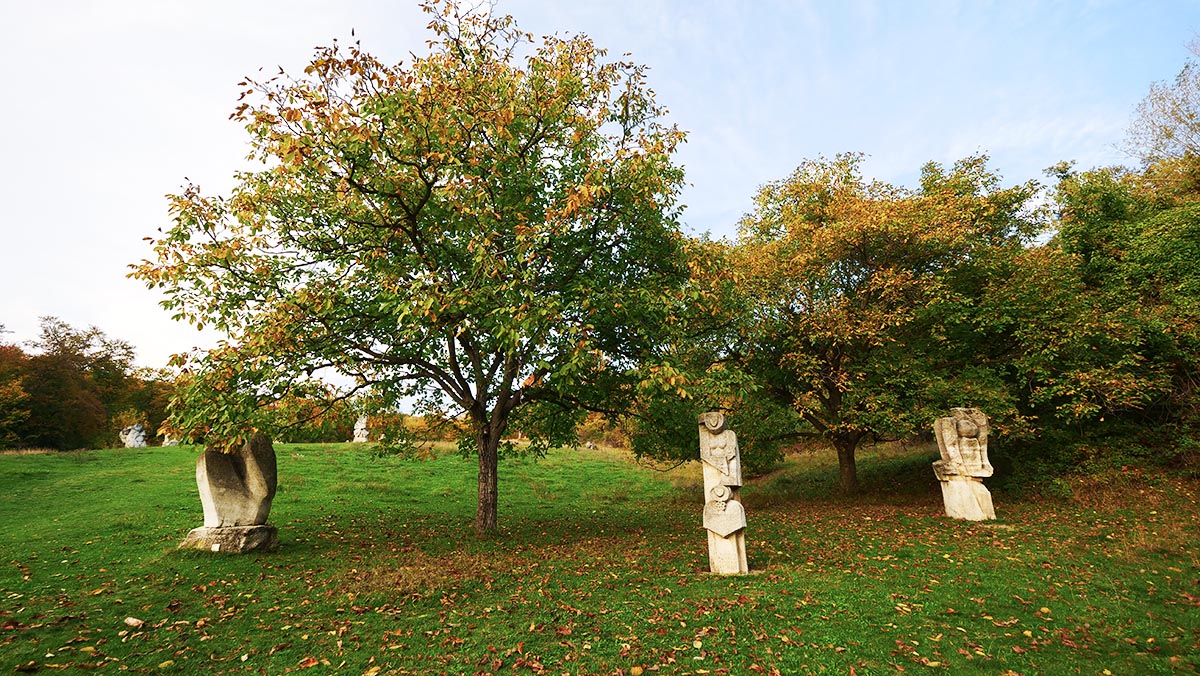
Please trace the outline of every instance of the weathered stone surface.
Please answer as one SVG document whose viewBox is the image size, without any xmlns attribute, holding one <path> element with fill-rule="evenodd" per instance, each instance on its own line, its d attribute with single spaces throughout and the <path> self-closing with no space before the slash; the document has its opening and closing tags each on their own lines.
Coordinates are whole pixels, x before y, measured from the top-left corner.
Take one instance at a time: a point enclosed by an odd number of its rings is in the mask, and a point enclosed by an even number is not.
<svg viewBox="0 0 1200 676">
<path fill-rule="evenodd" d="M 705 472 L 706 487 L 711 481 L 735 488 L 742 486 L 742 479 L 740 463 L 740 453 L 735 433 L 727 429 L 723 413 L 710 412 L 701 415 L 698 422 L 701 428 L 700 441 L 700 452 Z"/>
<path fill-rule="evenodd" d="M 993 473 L 993 468 L 988 460 L 987 451 L 987 443 L 989 428 L 986 415 L 977 409 L 953 408 L 951 416 L 937 419 L 934 424 L 934 430 L 942 460 L 935 464 L 935 471 L 939 478 L 953 475 L 975 477 L 990 477 Z"/>
<path fill-rule="evenodd" d="M 358 443 L 364 443 L 369 442 L 368 420 L 367 416 L 360 416 L 356 421 L 354 431 L 353 442 Z"/>
<path fill-rule="evenodd" d="M 196 476 L 204 513 L 204 526 L 208 528 L 260 525 L 266 523 L 277 486 L 276 456 L 270 440 L 263 434 L 257 433 L 241 448 L 233 454 L 222 453 L 212 448 L 206 449 L 198 459 Z"/>
<path fill-rule="evenodd" d="M 186 549 L 195 549 L 214 552 L 241 553 L 256 551 L 272 551 L 278 547 L 277 528 L 269 525 L 254 525 L 252 526 L 234 526 L 213 528 L 202 527 L 191 530 L 179 547 Z"/>
<path fill-rule="evenodd" d="M 746 518 L 744 508 L 738 499 L 738 493 L 742 483 L 739 449 L 735 433 L 727 429 L 723 414 L 716 412 L 701 414 L 698 420 L 701 458 L 703 469 L 706 501 L 703 516 L 703 524 L 708 533 L 710 570 L 718 574 L 737 574 L 749 572 L 745 544 Z"/>
<path fill-rule="evenodd" d="M 745 530 L 743 529 L 723 538 L 711 531 L 707 531 L 709 548 L 710 572 L 720 575 L 748 574 L 749 570 L 747 563 L 745 540 Z"/>
<path fill-rule="evenodd" d="M 996 517 L 990 493 L 980 480 L 959 477 L 941 482 L 944 504 L 947 516 L 954 518 L 975 521 L 992 520 Z"/>
<path fill-rule="evenodd" d="M 977 409 L 953 408 L 951 416 L 937 419 L 934 424 L 934 430 L 942 459 L 933 463 L 934 473 L 941 483 L 946 514 L 953 518 L 972 520 L 996 519 L 990 493 L 979 479 L 993 475 L 993 468 L 988 459 L 987 453 L 988 423 L 986 415 Z"/>
<path fill-rule="evenodd" d="M 146 436 L 144 427 L 140 423 L 123 428 L 119 433 L 119 438 L 123 445 L 127 448 L 146 447 Z"/>
<path fill-rule="evenodd" d="M 727 537 L 733 533 L 746 528 L 746 520 L 744 508 L 738 501 L 731 500 L 731 489 L 725 486 L 717 486 L 712 490 L 709 501 L 705 505 L 703 520 L 703 524 L 706 529 L 721 537 Z"/>
</svg>

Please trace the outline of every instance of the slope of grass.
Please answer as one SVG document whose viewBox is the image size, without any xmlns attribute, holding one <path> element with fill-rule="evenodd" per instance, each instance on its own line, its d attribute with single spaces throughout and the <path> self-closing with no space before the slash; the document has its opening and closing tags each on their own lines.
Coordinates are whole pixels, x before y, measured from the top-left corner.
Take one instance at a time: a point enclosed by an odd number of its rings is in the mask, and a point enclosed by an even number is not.
<svg viewBox="0 0 1200 676">
<path fill-rule="evenodd" d="M 474 464 L 450 455 L 421 462 L 374 457 L 355 445 L 280 445 L 280 488 L 272 514 L 283 544 L 276 553 L 238 556 L 176 551 L 176 542 L 202 519 L 194 481 L 194 448 L 132 449 L 51 455 L 0 456 L 0 671 L 34 672 L 79 667 L 147 673 L 478 674 L 490 673 L 662 674 L 866 674 L 947 670 L 955 674 L 1189 673 L 1200 663 L 1197 486 L 1156 475 L 1129 476 L 1122 484 L 1076 486 L 1074 501 L 995 497 L 1000 520 L 982 525 L 944 519 L 928 453 L 868 448 L 860 463 L 866 494 L 852 501 L 833 497 L 837 463 L 827 454 L 793 456 L 782 469 L 742 489 L 748 512 L 748 547 L 754 575 L 735 577 L 708 576 L 697 465 L 664 473 L 637 466 L 617 452 L 556 451 L 541 461 L 514 460 L 501 467 L 501 535 L 481 541 L 471 534 L 475 487 Z"/>
</svg>

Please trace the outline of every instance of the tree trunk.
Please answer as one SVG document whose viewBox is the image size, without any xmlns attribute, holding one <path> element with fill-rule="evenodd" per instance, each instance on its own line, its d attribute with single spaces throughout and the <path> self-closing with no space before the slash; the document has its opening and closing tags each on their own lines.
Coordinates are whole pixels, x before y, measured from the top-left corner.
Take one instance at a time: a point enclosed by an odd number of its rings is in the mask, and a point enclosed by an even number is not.
<svg viewBox="0 0 1200 676">
<path fill-rule="evenodd" d="M 856 467 L 855 453 L 857 445 L 859 439 L 857 435 L 847 435 L 838 438 L 834 444 L 838 454 L 841 494 L 847 496 L 857 494 L 859 490 Z"/>
<path fill-rule="evenodd" d="M 495 534 L 498 530 L 497 512 L 498 502 L 498 457 L 499 435 L 493 435 L 485 425 L 477 434 L 479 464 L 478 479 L 478 496 L 477 511 L 474 523 L 475 535 L 482 536 Z"/>
</svg>

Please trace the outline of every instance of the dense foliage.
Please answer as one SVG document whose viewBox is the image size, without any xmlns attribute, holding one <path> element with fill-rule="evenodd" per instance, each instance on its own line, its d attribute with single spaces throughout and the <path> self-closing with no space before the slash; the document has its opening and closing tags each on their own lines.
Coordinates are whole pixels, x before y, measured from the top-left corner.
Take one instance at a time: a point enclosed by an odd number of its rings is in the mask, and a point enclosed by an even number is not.
<svg viewBox="0 0 1200 676">
<path fill-rule="evenodd" d="M 496 466 L 509 425 L 519 426 L 538 450 L 568 441 L 585 410 L 613 397 L 626 397 L 643 378 L 640 366 L 655 362 L 660 327 L 684 279 L 683 238 L 675 220 L 682 173 L 670 157 L 683 134 L 664 123 L 638 64 L 604 59 L 604 52 L 585 37 L 547 38 L 536 46 L 510 19 L 434 1 L 431 53 L 406 64 L 386 65 L 357 47 L 320 49 L 301 77 L 252 82 L 235 116 L 246 123 L 261 170 L 242 174 L 232 196 L 211 198 L 192 185 L 173 199 L 174 226 L 155 242 L 156 260 L 137 267 L 134 275 L 169 295 L 165 304 L 180 318 L 221 329 L 231 340 L 187 363 L 172 419 L 184 434 L 232 445 L 251 429 L 277 430 L 272 402 L 286 397 L 321 398 L 320 371 L 331 369 L 348 375 L 382 407 L 416 396 L 423 411 L 459 410 L 471 427 L 463 446 L 479 456 L 479 533 L 496 530 Z"/>
<path fill-rule="evenodd" d="M 152 438 L 164 419 L 170 388 L 160 374 L 135 368 L 133 347 L 127 342 L 110 338 L 96 327 L 79 330 L 54 317 L 42 317 L 41 336 L 23 348 L 17 345 L 0 343 L 0 448 L 46 448 L 60 450 L 116 446 L 119 431 L 128 425 L 141 423 Z"/>
<path fill-rule="evenodd" d="M 855 153 L 803 162 L 791 176 L 763 185 L 734 242 L 684 237 L 676 223 L 682 174 L 671 157 L 683 134 L 664 123 L 639 65 L 610 60 L 584 36 L 532 42 L 509 18 L 461 12 L 454 2 L 434 2 L 431 53 L 408 64 L 384 65 L 357 47 L 320 49 L 303 75 L 250 83 L 235 116 L 246 124 L 261 170 L 242 174 L 229 197 L 209 197 L 190 185 L 171 202 L 176 224 L 155 243 L 157 260 L 137 266 L 135 277 L 167 290 L 176 317 L 220 328 L 231 340 L 210 352 L 183 359 L 172 424 L 196 438 L 229 445 L 254 427 L 294 441 L 346 440 L 363 411 L 403 433 L 435 438 L 458 435 L 480 462 L 480 531 L 494 529 L 495 463 L 516 438 L 531 440 L 533 452 L 573 440 L 630 444 L 639 455 L 680 463 L 696 458 L 695 416 L 706 409 L 729 413 L 750 475 L 771 468 L 787 441 L 812 436 L 837 450 L 843 491 L 856 488 L 855 450 L 865 441 L 916 437 L 951 406 L 979 406 L 993 418 L 997 450 L 1033 475 L 1151 461 L 1195 463 L 1200 430 L 1200 160 L 1197 154 L 1200 68 L 1189 62 L 1172 82 L 1154 84 L 1133 119 L 1125 145 L 1141 165 L 1078 170 L 1066 162 L 1047 171 L 1053 183 L 1006 186 L 982 156 L 926 168 L 912 189 L 868 180 Z M 0 344 L 0 447 L 80 448 L 115 444 L 119 428 L 140 421 L 156 434 L 173 388 L 163 374 L 134 371 L 130 345 L 47 317 L 40 339 L 24 346 Z M 320 378 L 334 369 L 354 378 L 352 390 L 335 392 Z M 419 396 L 421 417 L 397 417 L 395 403 Z"/>
<path fill-rule="evenodd" d="M 742 221 L 739 242 L 740 263 L 750 272 L 742 311 L 755 319 L 742 328 L 740 363 L 761 384 L 763 395 L 798 414 L 799 433 L 817 436 L 838 450 L 842 489 L 849 494 L 857 490 L 855 451 L 862 440 L 875 437 L 906 438 L 923 430 L 951 405 L 982 407 L 1001 424 L 1016 418 L 1011 395 L 977 352 L 982 337 L 974 308 L 993 292 L 997 268 L 1020 258 L 1044 223 L 1029 205 L 1037 186 L 1030 184 L 1004 188 L 981 156 L 965 159 L 948 169 L 933 163 L 924 168 L 920 187 L 913 190 L 863 179 L 857 155 L 805 162 L 789 178 L 766 185 L 756 198 L 756 209 Z"/>
</svg>

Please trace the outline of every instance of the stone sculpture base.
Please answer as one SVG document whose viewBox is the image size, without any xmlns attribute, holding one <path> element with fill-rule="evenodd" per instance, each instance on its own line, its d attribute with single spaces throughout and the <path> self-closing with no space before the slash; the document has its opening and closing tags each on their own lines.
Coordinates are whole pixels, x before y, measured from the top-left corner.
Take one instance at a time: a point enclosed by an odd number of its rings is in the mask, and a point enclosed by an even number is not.
<svg viewBox="0 0 1200 676">
<path fill-rule="evenodd" d="M 944 504 L 947 516 L 954 518 L 975 521 L 994 520 L 996 517 L 990 493 L 981 481 L 964 477 L 957 477 L 950 480 L 941 482 Z"/>
<path fill-rule="evenodd" d="M 243 553 L 258 551 L 271 551 L 277 548 L 279 543 L 276 527 L 269 525 L 255 525 L 251 526 L 201 527 L 191 530 L 178 548 L 185 549 L 195 549 L 214 552 Z"/>
<path fill-rule="evenodd" d="M 749 573 L 745 543 L 745 533 L 744 529 L 723 537 L 708 530 L 710 571 L 715 574 L 725 575 L 744 574 Z"/>
</svg>

